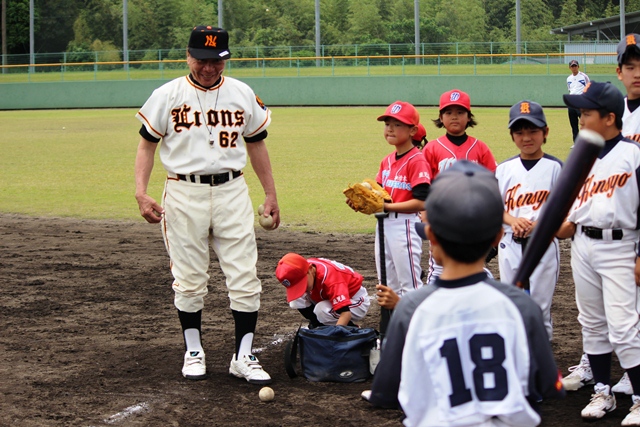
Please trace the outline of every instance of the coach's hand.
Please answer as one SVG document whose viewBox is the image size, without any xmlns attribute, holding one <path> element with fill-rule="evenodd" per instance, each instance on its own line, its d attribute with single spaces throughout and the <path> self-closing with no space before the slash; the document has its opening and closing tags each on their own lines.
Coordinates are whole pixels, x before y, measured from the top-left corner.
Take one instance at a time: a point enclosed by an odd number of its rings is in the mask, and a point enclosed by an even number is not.
<svg viewBox="0 0 640 427">
<path fill-rule="evenodd" d="M 141 196 L 136 195 L 136 199 L 138 203 L 141 215 L 147 222 L 152 223 L 159 223 L 162 219 L 162 215 L 164 214 L 164 210 L 153 198 L 146 194 L 140 195 Z"/>
</svg>

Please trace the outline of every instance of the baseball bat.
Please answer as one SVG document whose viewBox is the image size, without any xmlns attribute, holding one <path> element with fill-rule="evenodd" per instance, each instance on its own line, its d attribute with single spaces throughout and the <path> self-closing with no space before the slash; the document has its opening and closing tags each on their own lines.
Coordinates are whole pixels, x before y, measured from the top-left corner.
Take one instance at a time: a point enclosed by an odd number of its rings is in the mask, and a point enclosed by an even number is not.
<svg viewBox="0 0 640 427">
<path fill-rule="evenodd" d="M 387 213 L 381 212 L 375 214 L 378 222 L 379 252 L 380 276 L 380 281 L 382 285 L 387 286 L 386 267 L 385 245 L 384 226 L 384 220 L 387 216 Z M 380 339 L 384 338 L 391 315 L 392 310 L 380 307 Z"/>
<path fill-rule="evenodd" d="M 581 130 L 576 138 L 574 145 L 559 175 L 556 183 L 550 192 L 547 200 L 543 207 L 537 224 L 530 238 L 518 269 L 514 278 L 513 284 L 529 292 L 529 278 L 554 238 L 557 231 L 565 219 L 588 175 L 598 155 L 604 146 L 604 138 L 599 134 L 590 130 Z"/>
</svg>

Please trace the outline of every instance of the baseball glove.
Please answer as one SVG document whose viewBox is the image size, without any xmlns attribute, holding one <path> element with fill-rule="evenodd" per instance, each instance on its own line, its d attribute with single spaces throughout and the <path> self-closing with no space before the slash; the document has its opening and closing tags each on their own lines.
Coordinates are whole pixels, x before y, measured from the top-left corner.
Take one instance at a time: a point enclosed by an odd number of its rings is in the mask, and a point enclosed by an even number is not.
<svg viewBox="0 0 640 427">
<path fill-rule="evenodd" d="M 351 185 L 342 192 L 348 198 L 347 203 L 354 211 L 364 213 L 368 215 L 384 211 L 384 202 L 392 202 L 390 195 L 379 185 L 373 180 L 369 179 L 365 179 L 362 183 L 358 183 Z"/>
</svg>

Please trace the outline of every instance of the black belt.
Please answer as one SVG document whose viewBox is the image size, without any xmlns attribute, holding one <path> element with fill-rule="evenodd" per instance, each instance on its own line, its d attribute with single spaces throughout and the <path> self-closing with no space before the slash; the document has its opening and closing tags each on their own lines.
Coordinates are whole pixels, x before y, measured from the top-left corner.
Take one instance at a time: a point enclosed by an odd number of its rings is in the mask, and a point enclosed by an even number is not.
<svg viewBox="0 0 640 427">
<path fill-rule="evenodd" d="M 514 242 L 520 244 L 522 248 L 522 249 L 523 254 L 526 249 L 527 244 L 529 240 L 529 237 L 515 237 L 514 235 L 513 240 Z"/>
<path fill-rule="evenodd" d="M 215 186 L 223 184 L 242 175 L 242 171 L 232 171 L 234 172 L 229 172 L 212 175 L 199 175 L 199 184 L 206 184 L 211 186 Z M 197 175 L 184 175 L 178 174 L 176 175 L 179 180 L 186 181 L 194 183 L 198 183 Z"/>
<path fill-rule="evenodd" d="M 602 240 L 603 238 L 603 229 L 598 228 L 594 227 L 581 226 L 583 233 L 589 237 L 593 239 L 597 239 Z M 612 240 L 622 240 L 623 236 L 623 229 L 612 229 Z"/>
</svg>

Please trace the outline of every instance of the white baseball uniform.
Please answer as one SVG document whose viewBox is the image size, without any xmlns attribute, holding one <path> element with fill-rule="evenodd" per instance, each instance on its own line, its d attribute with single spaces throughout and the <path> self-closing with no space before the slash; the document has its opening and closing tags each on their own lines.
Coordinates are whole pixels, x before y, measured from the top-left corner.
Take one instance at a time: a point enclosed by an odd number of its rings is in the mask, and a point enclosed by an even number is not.
<svg viewBox="0 0 640 427">
<path fill-rule="evenodd" d="M 586 86 L 590 81 L 589 77 L 583 72 L 579 71 L 576 75 L 570 74 L 566 80 L 568 89 L 570 95 L 582 94 Z"/>
<path fill-rule="evenodd" d="M 402 361 L 398 399 L 406 415 L 404 426 L 436 427 L 489 426 L 538 426 L 541 417 L 534 408 L 542 398 L 563 396 L 563 392 L 557 381 L 557 370 L 538 307 L 528 296 L 514 287 L 487 279 L 482 273 L 461 279 L 446 281 L 439 278 L 418 293 L 424 299 L 411 315 L 406 309 L 413 296 L 400 303 L 389 327 L 389 337 L 401 336 L 397 328 L 411 316 L 401 355 Z M 398 347 L 390 348 L 393 343 L 389 341 L 384 344 L 381 362 L 377 369 L 383 374 L 389 365 L 385 359 L 398 355 Z M 385 396 L 376 392 L 376 399 L 381 402 Z M 394 385 L 389 377 L 389 388 Z"/>
<path fill-rule="evenodd" d="M 518 156 L 513 157 L 501 163 L 496 170 L 496 176 L 505 205 L 505 211 L 512 216 L 518 218 L 523 217 L 533 221 L 537 221 L 551 189 L 556 182 L 562 167 L 562 161 L 545 153 L 542 158 L 537 161 L 524 161 Z M 552 299 L 559 274 L 559 253 L 558 242 L 555 237 L 530 277 L 530 295 L 542 310 L 546 329 L 550 340 L 552 336 L 551 307 Z M 503 224 L 505 233 L 500 241 L 498 254 L 499 260 L 500 281 L 507 283 L 512 283 L 521 262 L 528 238 L 522 239 L 514 238 L 513 232 L 510 226 Z"/>
<path fill-rule="evenodd" d="M 418 212 L 404 213 L 390 212 L 384 220 L 385 258 L 387 285 L 400 297 L 412 290 L 422 287 L 421 271 L 422 240 L 415 230 L 414 224 L 421 221 L 420 217 Z M 385 157 L 381 163 L 376 179 L 390 195 L 393 202 L 402 202 L 414 199 L 412 189 L 418 184 L 430 184 L 431 179 L 426 161 L 421 151 L 414 146 L 411 150 L 399 157 L 393 152 Z M 375 254 L 378 277 L 381 277 L 380 271 L 379 234 L 376 227 L 375 246 Z"/>
<path fill-rule="evenodd" d="M 633 112 L 631 112 L 628 105 L 628 100 L 625 96 L 625 110 L 622 118 L 623 124 L 622 131 L 622 135 L 626 138 L 639 142 L 640 142 L 640 108 L 636 108 Z"/>
<path fill-rule="evenodd" d="M 246 164 L 247 154 L 245 138 L 259 135 L 265 131 L 270 122 L 270 112 L 247 85 L 233 78 L 223 77 L 215 87 L 204 88 L 187 76 L 175 79 L 156 89 L 137 114 L 150 136 L 161 140 L 160 159 L 168 174 L 163 197 L 164 216 L 162 222 L 164 240 L 171 262 L 171 270 L 174 277 L 175 305 L 180 311 L 195 312 L 203 308 L 203 299 L 207 292 L 210 238 L 225 277 L 232 309 L 242 312 L 254 312 L 258 310 L 261 285 L 256 273 L 257 251 L 254 232 L 254 213 L 242 171 Z"/>
<path fill-rule="evenodd" d="M 583 344 L 585 353 L 597 355 L 616 352 L 622 367 L 626 369 L 640 365 L 640 336 L 637 331 L 640 326 L 640 288 L 636 287 L 634 273 L 639 233 L 640 184 L 640 144 L 620 137 L 607 141 L 605 147 L 596 160 L 568 216 L 568 220 L 576 224 L 576 232 L 572 242 L 571 263 L 576 290 L 576 299 L 579 312 L 578 320 L 582 326 Z"/>
</svg>

